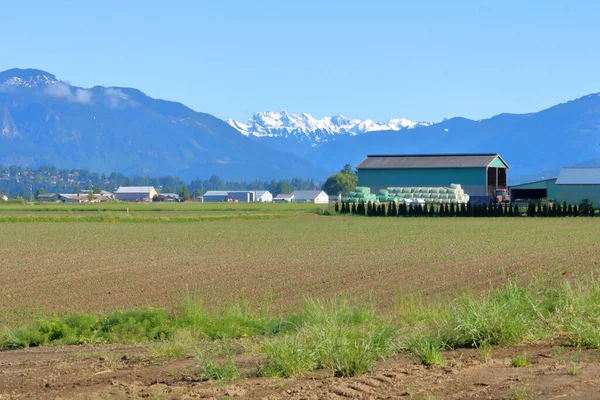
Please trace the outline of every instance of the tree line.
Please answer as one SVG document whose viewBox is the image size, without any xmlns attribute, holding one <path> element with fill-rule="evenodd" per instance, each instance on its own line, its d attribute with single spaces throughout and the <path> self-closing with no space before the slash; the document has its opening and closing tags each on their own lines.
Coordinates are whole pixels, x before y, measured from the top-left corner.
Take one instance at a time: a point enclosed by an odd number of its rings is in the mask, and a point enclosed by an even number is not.
<svg viewBox="0 0 600 400">
<path fill-rule="evenodd" d="M 60 169 L 50 165 L 43 165 L 38 168 L 28 168 L 20 166 L 0 167 L 0 193 L 5 194 L 12 198 L 19 197 L 26 199 L 33 198 L 38 193 L 77 193 L 83 191 L 96 191 L 105 190 L 113 193 L 121 186 L 152 186 L 162 193 L 177 193 L 187 198 L 192 197 L 198 197 L 208 190 L 268 190 L 275 195 L 282 193 L 290 193 L 296 190 L 313 190 L 321 188 L 321 184 L 311 179 L 296 178 L 285 180 L 225 181 L 215 174 L 207 179 L 198 178 L 188 183 L 179 178 L 168 175 L 160 177 L 136 176 L 131 177 L 115 172 L 108 174 L 92 172 L 86 169 Z"/>
<path fill-rule="evenodd" d="M 585 200 L 579 206 L 556 203 L 552 205 L 530 202 L 525 212 L 513 204 L 506 205 L 494 203 L 486 204 L 473 204 L 469 203 L 453 204 L 436 204 L 426 203 L 422 204 L 404 203 L 395 203 L 349 202 L 335 202 L 335 213 L 374 217 L 496 217 L 519 217 L 523 216 L 534 217 L 594 217 L 597 213 L 593 203 Z"/>
</svg>

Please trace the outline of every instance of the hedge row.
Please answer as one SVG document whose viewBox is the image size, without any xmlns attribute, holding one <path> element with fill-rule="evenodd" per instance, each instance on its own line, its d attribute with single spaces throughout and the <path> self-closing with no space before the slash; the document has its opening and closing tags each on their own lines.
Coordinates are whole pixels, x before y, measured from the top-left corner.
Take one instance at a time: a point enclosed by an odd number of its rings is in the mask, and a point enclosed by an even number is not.
<svg viewBox="0 0 600 400">
<path fill-rule="evenodd" d="M 556 204 L 552 205 L 530 203 L 525 211 L 516 206 L 491 203 L 489 205 L 483 204 L 444 204 L 436 205 L 427 203 L 416 205 L 403 203 L 399 204 L 392 202 L 387 204 L 383 203 L 361 202 L 357 203 L 351 202 L 335 203 L 336 213 L 366 216 L 384 216 L 393 217 L 397 216 L 410 217 L 428 216 L 433 217 L 452 217 L 456 216 L 465 217 L 520 217 L 524 216 L 535 217 L 560 217 L 597 216 L 593 203 L 585 202 L 579 205 Z"/>
</svg>

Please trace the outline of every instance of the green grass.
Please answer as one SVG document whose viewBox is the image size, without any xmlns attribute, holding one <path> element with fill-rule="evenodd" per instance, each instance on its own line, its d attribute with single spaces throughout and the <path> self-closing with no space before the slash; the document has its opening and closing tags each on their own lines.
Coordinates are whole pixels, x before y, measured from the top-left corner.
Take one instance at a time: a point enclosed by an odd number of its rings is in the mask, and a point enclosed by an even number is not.
<svg viewBox="0 0 600 400">
<path fill-rule="evenodd" d="M 390 324 L 376 315 L 374 306 L 353 304 L 344 298 L 335 298 L 331 300 L 308 300 L 300 317 L 301 322 L 296 332 L 269 340 L 264 344 L 263 351 L 267 356 L 267 360 L 258 373 L 262 375 L 287 377 L 303 375 L 313 370 L 323 368 L 331 370 L 334 376 L 352 376 L 370 371 L 377 360 L 387 357 L 394 352 L 393 330 Z"/>
<path fill-rule="evenodd" d="M 5 349 L 59 344 L 148 342 L 149 359 L 162 361 L 190 357 L 201 359 L 200 375 L 209 380 L 231 379 L 239 374 L 236 367 L 229 361 L 219 365 L 212 361 L 214 357 L 233 357 L 247 351 L 263 360 L 258 368 L 257 375 L 283 377 L 303 376 L 319 369 L 329 370 L 333 376 L 343 377 L 363 374 L 372 370 L 376 362 L 402 351 L 410 351 L 424 366 L 444 365 L 443 350 L 447 348 L 474 347 L 479 349 L 485 361 L 490 358 L 492 346 L 527 344 L 543 339 L 552 340 L 559 345 L 571 345 L 573 337 L 597 323 L 590 318 L 590 312 L 597 307 L 598 279 L 592 275 L 573 284 L 565 282 L 550 290 L 536 285 L 519 285 L 510 283 L 477 296 L 472 294 L 435 309 L 436 313 L 428 313 L 422 318 L 415 318 L 413 312 L 392 317 L 380 314 L 375 303 L 353 301 L 344 296 L 327 299 L 307 299 L 299 313 L 275 317 L 266 302 L 258 311 L 246 304 L 232 304 L 207 310 L 199 297 L 187 297 L 176 314 L 169 314 L 162 310 L 141 310 L 121 311 L 108 314 L 74 314 L 39 320 L 20 329 L 5 329 L 0 336 L 0 348 Z M 525 354 L 511 358 L 510 363 L 514 368 L 530 365 Z M 580 371 L 577 357 L 566 372 L 576 376 Z M 585 347 L 597 348 L 597 344 L 590 340 Z M 516 320 L 523 321 L 527 329 L 517 326 Z"/>
<path fill-rule="evenodd" d="M 444 364 L 443 353 L 442 355 L 443 343 L 440 341 L 435 339 L 425 338 L 415 338 L 409 344 L 409 349 L 419 360 L 421 364 L 428 366 L 439 366 Z"/>
<path fill-rule="evenodd" d="M 525 399 L 529 397 L 529 394 L 525 385 L 522 386 L 516 389 L 512 392 L 512 398 L 516 400 L 520 400 Z"/>
<path fill-rule="evenodd" d="M 241 377 L 238 369 L 234 362 L 230 360 L 226 361 L 220 365 L 216 363 L 211 359 L 199 359 L 200 366 L 199 369 L 199 374 L 202 380 L 215 380 L 213 381 L 230 380 L 235 379 Z"/>
<path fill-rule="evenodd" d="M 567 369 L 567 374 L 571 376 L 576 376 L 580 374 L 581 374 L 581 366 L 577 363 L 571 363 L 571 364 Z"/>
<path fill-rule="evenodd" d="M 513 357 L 512 357 L 510 361 L 511 366 L 516 368 L 525 367 L 529 365 L 528 359 L 527 358 L 525 354 L 522 355 Z"/>
</svg>

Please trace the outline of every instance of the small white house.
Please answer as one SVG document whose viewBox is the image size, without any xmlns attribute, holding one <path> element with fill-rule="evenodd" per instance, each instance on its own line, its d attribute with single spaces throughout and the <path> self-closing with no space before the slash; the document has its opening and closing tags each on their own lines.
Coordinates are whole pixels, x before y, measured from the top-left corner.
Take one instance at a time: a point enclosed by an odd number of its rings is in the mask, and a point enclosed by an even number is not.
<svg viewBox="0 0 600 400">
<path fill-rule="evenodd" d="M 255 191 L 255 194 L 254 201 L 261 202 L 273 202 L 273 195 L 268 191 L 263 191 L 265 190 L 261 191 Z"/>
<path fill-rule="evenodd" d="M 312 202 L 316 204 L 329 204 L 329 196 L 323 191 L 316 190 L 314 191 L 295 191 L 292 193 L 293 197 L 293 202 Z"/>
</svg>

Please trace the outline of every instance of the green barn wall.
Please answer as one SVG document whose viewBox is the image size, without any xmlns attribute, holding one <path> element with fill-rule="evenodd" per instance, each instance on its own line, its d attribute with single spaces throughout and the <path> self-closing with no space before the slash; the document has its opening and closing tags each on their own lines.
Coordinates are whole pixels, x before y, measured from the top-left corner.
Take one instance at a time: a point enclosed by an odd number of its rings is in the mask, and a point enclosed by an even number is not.
<svg viewBox="0 0 600 400">
<path fill-rule="evenodd" d="M 578 205 L 585 199 L 592 201 L 597 208 L 600 203 L 600 185 L 557 185 L 557 195 L 556 199 L 560 202 L 565 202 L 569 204 Z"/>
<path fill-rule="evenodd" d="M 467 193 L 471 195 L 480 196 L 485 195 L 486 177 L 486 168 L 415 168 L 413 169 L 366 169 L 358 170 L 358 186 L 365 186 L 375 189 L 390 187 L 407 187 L 448 186 L 452 183 L 461 184 Z"/>
<path fill-rule="evenodd" d="M 559 194 L 558 193 L 557 185 L 556 184 L 556 180 L 548 180 L 550 181 L 546 181 L 547 185 L 547 198 L 550 199 L 556 200 Z"/>
</svg>

